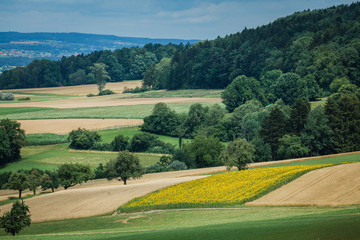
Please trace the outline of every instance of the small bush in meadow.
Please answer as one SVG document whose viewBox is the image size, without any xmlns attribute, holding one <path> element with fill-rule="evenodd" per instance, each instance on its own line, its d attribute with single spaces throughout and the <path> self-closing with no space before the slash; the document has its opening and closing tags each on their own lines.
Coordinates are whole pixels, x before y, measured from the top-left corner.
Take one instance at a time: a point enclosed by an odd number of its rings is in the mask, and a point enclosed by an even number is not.
<svg viewBox="0 0 360 240">
<path fill-rule="evenodd" d="M 92 97 L 97 96 L 97 95 L 91 93 L 86 95 L 88 96 L 86 97 Z"/>
<path fill-rule="evenodd" d="M 183 162 L 181 162 L 176 160 L 172 162 L 166 167 L 166 170 L 170 171 L 174 171 L 185 170 L 187 169 L 187 165 Z"/>
<path fill-rule="evenodd" d="M 116 93 L 108 89 L 100 91 L 98 95 L 100 96 L 105 95 L 109 95 L 116 94 Z"/>
<path fill-rule="evenodd" d="M 30 97 L 25 97 L 21 98 L 18 98 L 19 101 L 30 101 L 31 100 Z"/>
</svg>

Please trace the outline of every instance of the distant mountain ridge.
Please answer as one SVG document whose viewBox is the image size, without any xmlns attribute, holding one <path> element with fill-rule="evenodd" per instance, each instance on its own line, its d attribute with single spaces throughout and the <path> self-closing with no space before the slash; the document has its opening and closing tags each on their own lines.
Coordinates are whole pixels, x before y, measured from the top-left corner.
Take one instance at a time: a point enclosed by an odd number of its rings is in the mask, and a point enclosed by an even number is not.
<svg viewBox="0 0 360 240">
<path fill-rule="evenodd" d="M 85 54 L 98 50 L 111 50 L 120 49 L 124 47 L 132 47 L 137 46 L 141 47 L 148 43 L 159 44 L 163 44 L 164 45 L 169 43 L 178 44 L 182 43 L 184 44 L 188 43 L 192 44 L 198 41 L 194 39 L 187 40 L 183 39 L 163 39 L 159 38 L 155 39 L 151 38 L 131 37 L 121 37 L 113 35 L 90 34 L 70 32 L 72 33 L 61 33 L 39 32 L 31 33 L 9 32 L 0 32 L 0 68 L 4 66 L 23 66 L 29 64 L 32 60 L 46 58 L 51 60 L 55 60 L 59 59 L 63 56 L 67 56 L 84 53 Z"/>
</svg>

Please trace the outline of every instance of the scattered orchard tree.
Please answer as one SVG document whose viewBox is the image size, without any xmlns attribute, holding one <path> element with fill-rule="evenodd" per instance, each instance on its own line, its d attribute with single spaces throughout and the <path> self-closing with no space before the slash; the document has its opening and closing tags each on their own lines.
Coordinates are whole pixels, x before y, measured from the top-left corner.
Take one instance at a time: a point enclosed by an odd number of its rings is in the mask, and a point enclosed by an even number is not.
<svg viewBox="0 0 360 240">
<path fill-rule="evenodd" d="M 50 171 L 48 169 L 42 177 L 41 180 L 41 184 L 42 190 L 46 190 L 50 188 L 52 191 L 52 192 L 60 186 L 60 180 L 58 175 L 58 171 Z"/>
<path fill-rule="evenodd" d="M 1 217 L 0 222 L 1 227 L 4 228 L 7 233 L 11 233 L 14 236 L 18 233 L 24 228 L 30 226 L 31 222 L 29 207 L 22 201 L 16 201 L 13 205 L 10 211 L 7 212 Z"/>
<path fill-rule="evenodd" d="M 134 179 L 139 178 L 144 174 L 144 169 L 141 165 L 138 157 L 133 154 L 132 154 L 127 151 L 120 151 L 116 159 L 113 159 L 106 163 L 105 170 L 105 174 L 107 179 L 109 180 L 116 179 L 124 182 L 124 186 L 128 182 L 126 181 L 132 178 Z"/>
<path fill-rule="evenodd" d="M 19 198 L 21 198 L 21 194 L 25 189 L 29 188 L 28 177 L 28 175 L 24 172 L 13 172 L 8 180 L 8 184 L 7 182 L 6 187 L 8 189 L 18 190 L 19 192 Z"/>
<path fill-rule="evenodd" d="M 94 174 L 91 170 L 89 166 L 82 165 L 77 163 L 74 164 L 72 163 L 68 164 L 63 164 L 59 167 L 58 172 L 58 176 L 60 180 L 60 184 L 66 189 L 70 187 L 77 185 L 75 184 L 80 184 L 94 178 Z"/>
<path fill-rule="evenodd" d="M 34 195 L 36 195 L 36 189 L 41 185 L 41 181 L 42 175 L 38 169 L 33 169 L 29 172 L 28 177 L 28 186 L 31 191 L 33 191 Z"/>
</svg>

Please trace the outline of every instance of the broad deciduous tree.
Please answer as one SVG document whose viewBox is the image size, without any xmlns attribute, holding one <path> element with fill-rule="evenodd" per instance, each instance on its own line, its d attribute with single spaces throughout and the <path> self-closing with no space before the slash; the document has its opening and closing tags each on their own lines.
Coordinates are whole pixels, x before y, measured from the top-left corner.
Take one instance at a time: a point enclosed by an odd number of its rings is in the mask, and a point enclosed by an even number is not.
<svg viewBox="0 0 360 240">
<path fill-rule="evenodd" d="M 106 163 L 105 170 L 105 175 L 108 180 L 116 179 L 124 182 L 124 185 L 126 185 L 128 180 L 132 178 L 134 179 L 139 178 L 144 174 L 144 169 L 141 165 L 138 157 L 133 154 L 132 154 L 127 151 L 120 151 L 116 159 L 113 159 Z"/>
</svg>

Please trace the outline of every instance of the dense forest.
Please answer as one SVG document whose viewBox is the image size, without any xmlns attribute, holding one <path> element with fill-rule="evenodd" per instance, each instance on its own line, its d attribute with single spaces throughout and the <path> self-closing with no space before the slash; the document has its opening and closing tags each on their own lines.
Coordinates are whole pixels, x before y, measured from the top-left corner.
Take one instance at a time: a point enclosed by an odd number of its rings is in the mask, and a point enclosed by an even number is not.
<svg viewBox="0 0 360 240">
<path fill-rule="evenodd" d="M 86 84 L 96 83 L 93 75 L 91 69 L 94 63 L 104 63 L 110 77 L 110 81 L 117 82 L 125 80 L 142 79 L 148 67 L 157 63 L 162 59 L 172 57 L 177 50 L 180 51 L 185 46 L 180 43 L 179 45 L 173 44 L 162 45 L 150 43 L 141 48 L 139 47 L 124 48 L 113 51 L 108 50 L 96 51 L 87 55 L 81 54 L 76 56 L 64 57 L 60 60 L 56 61 L 52 61 L 45 59 L 39 60 L 35 60 L 25 67 L 20 67 L 4 72 L 0 77 L 0 89 L 29 88 L 63 86 Z"/>
<path fill-rule="evenodd" d="M 276 70 L 286 73 L 292 73 L 292 77 L 302 81 L 303 85 L 313 88 L 313 96 L 326 94 L 330 89 L 330 84 L 336 79 L 342 79 L 360 87 L 360 2 L 349 5 L 342 5 L 320 10 L 298 12 L 255 29 L 245 29 L 241 32 L 210 41 L 202 41 L 177 51 L 171 61 L 168 61 L 164 72 L 160 70 L 166 63 L 160 63 L 159 67 L 154 67 L 148 70 L 154 72 L 155 76 L 161 74 L 166 76 L 154 78 L 154 74 L 150 72 L 145 75 L 149 76 L 144 79 L 146 85 L 168 89 L 193 88 L 225 88 L 237 77 L 242 75 L 255 78 L 265 93 L 275 94 L 274 89 L 279 72 L 270 72 Z"/>
</svg>

